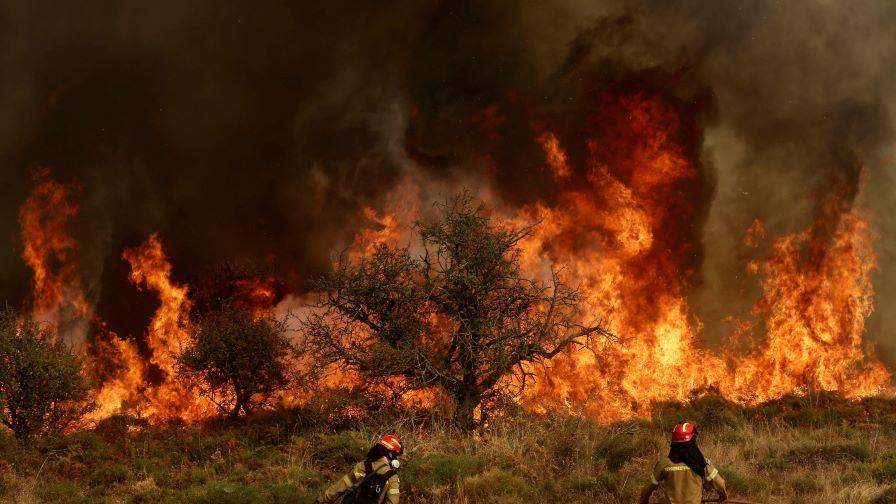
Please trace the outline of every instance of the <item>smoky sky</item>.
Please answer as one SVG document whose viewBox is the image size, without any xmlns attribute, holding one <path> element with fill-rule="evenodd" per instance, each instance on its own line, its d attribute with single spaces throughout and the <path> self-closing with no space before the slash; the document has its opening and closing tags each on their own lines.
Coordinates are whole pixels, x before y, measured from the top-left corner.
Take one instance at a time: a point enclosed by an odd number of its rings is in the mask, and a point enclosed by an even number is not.
<svg viewBox="0 0 896 504">
<path fill-rule="evenodd" d="M 709 339 L 722 338 L 722 316 L 748 311 L 758 294 L 756 282 L 744 273 L 744 263 L 758 253 L 741 247 L 742 232 L 758 217 L 773 237 L 801 230 L 812 222 L 825 195 L 851 187 L 850 199 L 870 215 L 877 233 L 876 311 L 868 331 L 891 355 L 896 349 L 896 320 L 885 308 L 896 299 L 894 193 L 894 138 L 891 124 L 896 105 L 896 6 L 890 2 L 589 1 L 525 2 L 215 2 L 200 0 L 150 3 L 101 1 L 70 3 L 14 0 L 0 3 L 0 158 L 3 192 L 0 215 L 0 299 L 18 306 L 27 296 L 28 271 L 21 260 L 17 213 L 31 186 L 30 171 L 48 165 L 59 180 L 80 182 L 82 211 L 75 231 L 85 284 L 103 317 L 115 321 L 114 312 L 146 312 L 146 301 L 128 285 L 120 251 L 158 231 L 181 280 L 226 260 L 263 264 L 298 290 L 329 265 L 330 254 L 357 230 L 359 207 L 378 204 L 410 169 L 419 172 L 419 180 L 456 181 L 485 170 L 502 200 L 517 205 L 553 198 L 536 138 L 539 125 L 555 129 L 574 166 L 584 166 L 585 149 L 579 135 L 601 90 L 643 90 L 669 98 L 700 124 L 697 158 L 707 188 L 693 233 L 701 248 L 690 299 Z"/>
</svg>

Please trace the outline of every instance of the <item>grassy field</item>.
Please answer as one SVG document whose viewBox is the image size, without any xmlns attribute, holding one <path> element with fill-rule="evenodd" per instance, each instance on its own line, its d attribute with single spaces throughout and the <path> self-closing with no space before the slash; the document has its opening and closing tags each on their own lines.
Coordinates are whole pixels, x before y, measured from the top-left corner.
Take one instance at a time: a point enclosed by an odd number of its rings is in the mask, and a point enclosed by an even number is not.
<svg viewBox="0 0 896 504">
<path fill-rule="evenodd" d="M 354 421 L 303 411 L 275 411 L 236 425 L 212 424 L 200 426 L 146 426 L 131 418 L 116 417 L 95 428 L 21 446 L 4 432 L 0 441 L 0 501 L 20 503 L 310 503 L 328 482 L 338 477 L 361 456 L 379 433 L 389 430 L 401 434 L 410 451 L 401 473 L 403 503 L 633 503 L 657 457 L 667 449 L 667 431 L 682 417 L 697 421 L 701 427 L 703 452 L 719 466 L 734 498 L 770 503 L 896 503 L 896 399 L 874 398 L 855 403 L 822 394 L 806 398 L 789 398 L 751 409 L 736 408 L 710 395 L 687 405 L 660 405 L 650 420 L 634 420 L 605 425 L 569 415 L 534 416 L 521 413 L 506 415 L 475 436 L 462 436 L 437 426 L 438 422 L 411 415 L 390 419 Z"/>
</svg>

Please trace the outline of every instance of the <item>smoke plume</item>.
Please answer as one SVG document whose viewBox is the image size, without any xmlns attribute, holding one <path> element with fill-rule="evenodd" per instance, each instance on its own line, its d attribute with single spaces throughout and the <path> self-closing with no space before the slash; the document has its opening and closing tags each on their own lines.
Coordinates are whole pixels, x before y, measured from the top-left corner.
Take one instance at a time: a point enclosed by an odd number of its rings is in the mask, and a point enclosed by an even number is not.
<svg viewBox="0 0 896 504">
<path fill-rule="evenodd" d="M 0 203 L 0 299 L 16 306 L 27 302 L 31 275 L 24 260 L 18 211 L 33 187 L 34 170 L 49 166 L 55 179 L 81 187 L 75 233 L 80 279 L 98 314 L 120 334 L 141 333 L 156 308 L 153 298 L 132 288 L 121 253 L 157 232 L 164 242 L 177 279 L 184 282 L 219 263 L 242 261 L 263 265 L 300 294 L 308 278 L 327 269 L 333 252 L 349 245 L 359 228 L 362 208 L 382 209 L 398 184 L 415 179 L 423 199 L 434 199 L 461 186 L 489 192 L 499 204 L 515 207 L 555 201 L 561 194 L 538 139 L 548 130 L 564 148 L 571 186 L 584 188 L 592 155 L 582 131 L 597 131 L 610 142 L 614 126 L 599 120 L 615 113 L 604 97 L 624 92 L 660 97 L 680 111 L 686 138 L 677 139 L 699 171 L 684 197 L 693 205 L 686 227 L 668 230 L 682 236 L 687 298 L 711 345 L 732 333 L 722 319 L 734 313 L 746 317 L 762 291 L 744 265 L 769 253 L 773 238 L 804 230 L 824 214 L 826 197 L 835 196 L 868 215 L 876 232 L 875 310 L 867 330 L 891 361 L 896 355 L 896 317 L 885 308 L 896 301 L 894 190 L 894 138 L 891 120 L 896 108 L 896 6 L 891 2 L 755 2 L 719 1 L 399 2 L 388 5 L 351 3 L 166 1 L 144 4 L 109 0 L 80 5 L 14 0 L 0 7 L 0 158 L 5 198 Z M 769 237 L 754 248 L 743 246 L 744 233 L 759 218 Z"/>
</svg>

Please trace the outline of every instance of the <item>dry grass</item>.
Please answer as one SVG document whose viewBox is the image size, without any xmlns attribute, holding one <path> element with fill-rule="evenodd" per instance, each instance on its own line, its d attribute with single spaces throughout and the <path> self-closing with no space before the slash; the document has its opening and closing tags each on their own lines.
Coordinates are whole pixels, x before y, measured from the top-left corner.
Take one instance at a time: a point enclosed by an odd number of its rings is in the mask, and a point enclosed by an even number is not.
<svg viewBox="0 0 896 504">
<path fill-rule="evenodd" d="M 49 502 L 76 503 L 312 503 L 319 490 L 348 467 L 382 431 L 394 430 L 403 436 L 410 449 L 402 474 L 403 502 L 441 504 L 569 502 L 574 503 L 634 502 L 656 458 L 667 448 L 667 433 L 676 420 L 686 418 L 697 421 L 702 428 L 701 448 L 720 468 L 734 497 L 769 503 L 896 503 L 896 400 L 872 399 L 857 403 L 826 396 L 807 398 L 791 398 L 758 408 L 739 409 L 710 396 L 688 405 L 659 405 L 652 420 L 632 420 L 603 426 L 571 415 L 532 416 L 519 413 L 507 416 L 475 436 L 465 436 L 430 424 L 404 419 L 369 421 L 337 430 L 303 412 L 277 412 L 237 426 L 161 426 L 137 428 L 127 419 L 110 420 L 94 430 L 20 446 L 7 437 L 0 438 L 0 501 L 22 503 Z"/>
</svg>

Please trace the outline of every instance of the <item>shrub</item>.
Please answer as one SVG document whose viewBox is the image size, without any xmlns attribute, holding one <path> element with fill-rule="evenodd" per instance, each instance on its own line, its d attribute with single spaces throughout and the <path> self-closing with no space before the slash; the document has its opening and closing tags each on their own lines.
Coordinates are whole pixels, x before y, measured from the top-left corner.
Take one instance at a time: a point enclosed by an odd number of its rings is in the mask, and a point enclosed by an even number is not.
<svg viewBox="0 0 896 504">
<path fill-rule="evenodd" d="M 856 461 L 868 461 L 871 457 L 871 452 L 867 445 L 860 443 L 836 443 L 834 444 L 811 444 L 793 447 L 786 451 L 783 455 L 782 459 L 794 463 L 819 466 L 829 464 L 833 461 L 851 460 Z"/>
<path fill-rule="evenodd" d="M 728 491 L 733 494 L 742 494 L 747 492 L 751 489 L 751 485 L 749 479 L 740 473 L 734 470 L 722 468 L 720 472 L 725 480 Z"/>
<path fill-rule="evenodd" d="M 131 494 L 129 501 L 132 504 L 149 504 L 162 502 L 165 496 L 165 492 L 157 486 L 155 479 L 152 476 L 134 483 L 129 488 Z"/>
<path fill-rule="evenodd" d="M 200 323 L 200 329 L 195 339 L 179 357 L 181 375 L 195 385 L 199 393 L 214 403 L 222 412 L 231 417 L 247 414 L 254 408 L 265 406 L 272 395 L 287 388 L 291 382 L 287 372 L 293 349 L 285 333 L 285 323 L 270 316 L 254 316 L 248 311 L 229 309 L 207 315 Z"/>
<path fill-rule="evenodd" d="M 114 451 L 114 447 L 101 436 L 93 431 L 81 431 L 66 436 L 50 439 L 47 443 L 47 447 L 53 449 L 58 455 L 60 459 L 71 459 L 87 463 L 102 462 L 107 461 Z"/>
<path fill-rule="evenodd" d="M 203 463 L 209 461 L 216 453 L 220 453 L 221 447 L 225 445 L 222 439 L 211 435 L 201 436 L 197 435 L 180 440 L 180 449 L 186 456 L 188 461 L 198 463 Z"/>
<path fill-rule="evenodd" d="M 329 467 L 340 467 L 358 462 L 363 456 L 367 448 L 366 444 L 356 432 L 352 431 L 348 431 L 335 434 L 316 434 L 315 440 L 312 444 L 311 454 L 313 459 Z"/>
<path fill-rule="evenodd" d="M 594 496 L 612 497 L 616 501 L 621 500 L 622 490 L 626 483 L 619 481 L 618 475 L 606 473 L 602 473 L 596 476 L 598 477 L 581 480 L 575 480 L 568 482 L 566 486 L 568 490 L 578 494 L 585 493 Z"/>
<path fill-rule="evenodd" d="M 94 430 L 98 434 L 108 441 L 112 442 L 119 441 L 127 436 L 132 426 L 140 426 L 145 428 L 148 424 L 145 420 L 141 420 L 131 415 L 123 414 L 116 414 L 102 420 L 98 423 Z"/>
<path fill-rule="evenodd" d="M 431 488 L 448 484 L 476 474 L 485 466 L 485 461 L 475 456 L 462 454 L 458 455 L 442 454 L 428 454 L 411 460 L 402 470 L 406 480 L 416 488 Z"/>
<path fill-rule="evenodd" d="M 175 489 L 184 489 L 205 484 L 208 481 L 209 477 L 208 473 L 200 468 L 196 467 L 190 467 L 177 471 L 171 479 L 170 486 Z"/>
<path fill-rule="evenodd" d="M 594 423 L 581 417 L 572 415 L 559 415 L 548 425 L 541 423 L 529 426 L 518 426 L 518 428 L 529 429 L 538 428 L 541 439 L 540 447 L 550 454 L 550 465 L 556 474 L 567 474 L 584 461 L 593 462 L 594 448 L 595 439 L 600 431 Z"/>
<path fill-rule="evenodd" d="M 45 482 L 39 486 L 36 493 L 38 498 L 44 502 L 64 503 L 71 504 L 80 503 L 87 504 L 91 501 L 86 497 L 82 495 L 77 486 L 70 482 L 56 481 L 51 482 Z"/>
<path fill-rule="evenodd" d="M 491 501 L 497 496 L 509 495 L 522 497 L 533 494 L 533 483 L 531 479 L 525 479 L 521 477 L 500 469 L 493 469 L 486 472 L 466 479 L 463 483 L 464 493 L 471 501 Z"/>
<path fill-rule="evenodd" d="M 783 414 L 782 420 L 789 425 L 796 427 L 818 427 L 830 425 L 837 423 L 840 419 L 836 411 L 828 409 L 803 408 Z"/>
<path fill-rule="evenodd" d="M 710 430 L 723 427 L 737 425 L 741 422 L 741 418 L 737 411 L 736 407 L 718 394 L 712 393 L 697 398 L 692 401 L 690 407 L 694 412 L 694 416 L 690 418 L 696 422 L 699 427 L 705 430 Z"/>
<path fill-rule="evenodd" d="M 633 458 L 651 454 L 656 451 L 658 447 L 652 438 L 632 436 L 633 435 L 611 435 L 600 441 L 595 449 L 595 456 L 604 460 L 608 469 L 615 471 L 621 469 L 627 462 Z"/>
<path fill-rule="evenodd" d="M 314 281 L 313 290 L 320 292 L 318 304 L 301 321 L 308 353 L 322 370 L 336 363 L 375 382 L 387 385 L 397 376 L 409 387 L 424 390 L 439 389 L 453 404 L 452 414 L 455 425 L 467 431 L 481 424 L 502 400 L 519 392 L 507 378 L 529 364 L 541 364 L 569 348 L 609 334 L 602 326 L 581 324 L 578 307 L 579 293 L 554 273 L 548 282 L 527 278 L 521 264 L 520 242 L 532 231 L 529 227 L 515 228 L 494 218 L 466 192 L 441 206 L 436 220 L 417 223 L 418 245 L 427 252 L 419 259 L 409 246 L 394 248 L 381 243 L 363 257 L 342 256 L 332 272 Z M 360 337 L 345 338 L 346 333 Z"/>
<path fill-rule="evenodd" d="M 91 487 L 106 487 L 115 484 L 121 483 L 127 480 L 130 476 L 130 471 L 126 466 L 119 464 L 115 464 L 113 465 L 101 467 L 92 473 L 89 481 Z"/>
<path fill-rule="evenodd" d="M 29 317 L 21 317 L 14 311 L 8 308 L 0 310 L 0 405 L 2 409 L 1 422 L 11 429 L 18 440 L 25 440 L 35 434 L 58 431 L 78 419 L 91 408 L 86 404 L 89 388 L 82 374 L 82 363 L 60 342 L 56 341 L 52 331 Z"/>
</svg>

